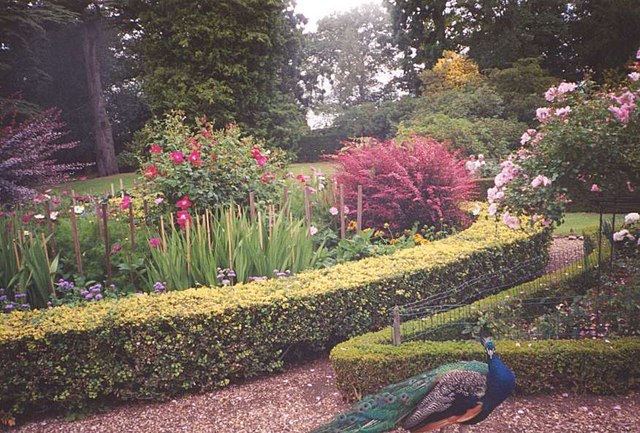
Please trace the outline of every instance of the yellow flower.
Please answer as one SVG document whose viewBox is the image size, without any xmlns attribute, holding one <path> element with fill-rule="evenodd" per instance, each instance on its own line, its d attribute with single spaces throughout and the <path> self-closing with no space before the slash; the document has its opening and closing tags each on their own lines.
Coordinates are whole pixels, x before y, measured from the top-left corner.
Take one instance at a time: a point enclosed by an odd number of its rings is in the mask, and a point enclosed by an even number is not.
<svg viewBox="0 0 640 433">
<path fill-rule="evenodd" d="M 350 220 L 347 226 L 347 229 L 351 231 L 355 231 L 357 227 L 357 225 L 356 221 Z"/>
<path fill-rule="evenodd" d="M 372 229 L 369 227 L 365 228 L 362 230 L 362 231 L 366 233 L 370 232 Z"/>
<path fill-rule="evenodd" d="M 380 230 L 376 230 L 374 233 L 373 237 L 378 238 L 378 237 L 382 237 L 384 236 L 384 232 Z"/>
<path fill-rule="evenodd" d="M 387 222 L 385 222 L 383 226 L 386 230 L 387 229 L 390 227 L 390 224 Z"/>
</svg>

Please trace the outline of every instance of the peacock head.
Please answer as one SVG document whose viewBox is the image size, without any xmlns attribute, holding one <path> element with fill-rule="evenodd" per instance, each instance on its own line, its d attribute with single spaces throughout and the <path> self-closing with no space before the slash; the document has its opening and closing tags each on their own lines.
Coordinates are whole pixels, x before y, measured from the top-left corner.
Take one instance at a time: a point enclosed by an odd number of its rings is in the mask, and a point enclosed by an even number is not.
<svg viewBox="0 0 640 433">
<path fill-rule="evenodd" d="M 495 354 L 495 346 L 493 342 L 491 340 L 483 338 L 482 343 L 489 358 L 490 359 L 492 359 L 494 354 Z"/>
</svg>

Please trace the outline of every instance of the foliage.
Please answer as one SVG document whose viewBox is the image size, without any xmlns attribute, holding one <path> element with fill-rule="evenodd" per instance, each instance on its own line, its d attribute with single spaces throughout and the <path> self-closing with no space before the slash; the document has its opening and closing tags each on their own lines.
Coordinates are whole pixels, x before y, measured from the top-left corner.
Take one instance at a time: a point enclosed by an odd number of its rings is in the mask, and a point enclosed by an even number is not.
<svg viewBox="0 0 640 433">
<path fill-rule="evenodd" d="M 513 214 L 533 216 L 537 219 L 560 222 L 568 198 L 566 194 L 573 189 L 589 191 L 593 194 L 611 194 L 634 190 L 640 183 L 640 155 L 637 151 L 637 138 L 640 125 L 640 116 L 635 108 L 635 100 L 640 94 L 640 63 L 634 63 L 628 80 L 612 88 L 600 88 L 588 80 L 579 85 L 564 82 L 550 88 L 544 95 L 550 104 L 537 110 L 537 116 L 541 124 L 538 130 L 530 129 L 523 134 L 521 140 L 524 147 L 503 164 L 503 171 L 495 178 L 495 187 L 487 191 L 494 212 L 500 212 L 505 220 L 515 222 Z"/>
<path fill-rule="evenodd" d="M 289 0 L 245 1 L 240 5 L 231 1 L 208 1 L 199 8 L 194 8 L 190 0 L 163 0 L 153 4 L 143 1 L 131 1 L 124 4 L 125 11 L 135 17 L 137 39 L 133 49 L 139 57 L 144 93 L 154 114 L 161 115 L 173 109 L 183 110 L 190 117 L 207 115 L 218 127 L 235 122 L 251 134 L 267 140 L 270 144 L 284 148 L 292 148 L 306 126 L 301 112 L 296 105 L 296 67 L 300 61 L 298 57 L 301 35 L 300 19 L 294 14 L 285 12 L 290 4 Z"/>
<path fill-rule="evenodd" d="M 417 101 L 415 98 L 405 97 L 398 100 L 387 100 L 376 103 L 366 103 L 351 107 L 341 112 L 334 120 L 333 126 L 343 132 L 343 139 L 365 137 L 371 137 L 382 140 L 393 138 L 397 131 L 398 125 L 400 121 L 409 117 L 415 110 Z"/>
<path fill-rule="evenodd" d="M 502 340 L 496 343 L 501 358 L 516 375 L 516 392 L 522 394 L 563 391 L 586 392 L 598 394 L 624 394 L 637 388 L 640 375 L 636 360 L 640 353 L 640 339 L 627 337 L 606 342 L 602 340 L 554 341 L 549 340 L 525 342 Z M 374 334 L 369 334 L 358 340 L 351 340 L 335 347 L 331 354 L 331 362 L 336 375 L 337 386 L 346 398 L 350 399 L 373 392 L 390 383 L 394 383 L 446 363 L 464 360 L 484 360 L 486 356 L 478 342 L 460 341 L 408 343 L 396 347 L 389 344 L 390 329 Z"/>
<path fill-rule="evenodd" d="M 558 81 L 555 77 L 550 76 L 548 71 L 541 67 L 539 58 L 524 58 L 517 60 L 504 69 L 493 69 L 488 71 L 487 76 L 489 83 L 502 98 L 504 105 L 504 112 L 534 127 L 537 123 L 534 114 L 536 108 L 544 104 L 544 92 L 553 84 Z"/>
<path fill-rule="evenodd" d="M 162 235 L 156 234 L 157 245 L 151 249 L 151 259 L 148 265 L 148 286 L 152 286 L 156 282 L 162 282 L 167 290 L 178 290 L 201 286 L 231 285 L 236 282 L 243 282 L 276 277 L 279 270 L 297 273 L 313 266 L 316 259 L 313 240 L 304 221 L 290 219 L 286 212 L 282 211 L 278 213 L 258 210 L 255 219 L 243 212 L 239 213 L 232 208 L 225 208 L 194 216 L 194 221 L 187 230 L 177 230 L 170 226 L 165 240 L 161 241 Z M 221 278 L 221 269 L 233 270 L 233 279 Z"/>
<path fill-rule="evenodd" d="M 439 92 L 445 90 L 459 88 L 477 83 L 482 80 L 477 63 L 463 55 L 451 50 L 445 50 L 432 68 L 424 70 L 419 76 L 423 84 L 423 93 Z"/>
<path fill-rule="evenodd" d="M 320 20 L 316 31 L 307 35 L 305 51 L 304 78 L 307 90 L 315 106 L 322 103 L 341 108 L 355 106 L 365 103 L 379 100 L 384 90 L 384 81 L 379 78 L 381 72 L 395 69 L 395 50 L 391 42 L 389 16 L 378 5 L 364 5 L 346 12 L 333 14 Z M 326 95 L 328 85 L 332 90 Z"/>
<path fill-rule="evenodd" d="M 350 209 L 356 209 L 357 187 L 361 185 L 365 198 L 363 205 L 363 224 L 368 227 L 381 228 L 385 223 L 389 224 L 394 232 L 410 228 L 415 224 L 424 225 L 441 229 L 447 226 L 463 226 L 467 223 L 463 212 L 459 207 L 462 201 L 470 199 L 474 185 L 462 163 L 439 142 L 428 138 L 414 137 L 411 141 L 396 143 L 392 141 L 381 142 L 368 146 L 349 148 L 336 158 L 338 166 L 335 173 L 336 183 L 344 185 L 346 203 Z"/>
<path fill-rule="evenodd" d="M 405 303 L 444 290 L 487 267 L 506 268 L 516 261 L 524 261 L 548 244 L 548 233 L 514 232 L 482 218 L 461 236 L 455 235 L 441 241 L 400 251 L 390 256 L 366 259 L 328 269 L 303 272 L 293 277 L 237 285 L 232 288 L 200 288 L 163 294 L 134 296 L 114 301 L 91 302 L 80 308 L 61 307 L 45 310 L 0 315 L 0 363 L 15 366 L 0 377 L 0 405 L 10 416 L 39 408 L 81 409 L 98 400 L 117 398 L 121 400 L 162 399 L 189 391 L 207 390 L 281 367 L 284 352 L 291 347 L 314 349 L 364 331 L 383 327 L 388 321 L 388 305 Z"/>
<path fill-rule="evenodd" d="M 15 117 L 5 112 L 6 102 L 0 108 L 0 112 L 8 117 L 0 118 L 0 171 L 0 203 L 14 203 L 35 196 L 36 192 L 34 188 L 50 184 L 60 183 L 71 172 L 82 168 L 86 165 L 76 163 L 68 164 L 58 163 L 55 158 L 64 150 L 76 148 L 77 142 L 60 143 L 59 140 L 66 134 L 60 130 L 65 127 L 59 120 L 59 112 L 55 110 L 47 110 L 29 120 L 19 123 L 15 122 Z"/>
<path fill-rule="evenodd" d="M 482 77 L 481 81 L 476 81 L 462 87 L 447 88 L 426 93 L 416 99 L 414 118 L 426 115 L 441 113 L 454 118 L 465 118 L 472 120 L 483 118 L 505 118 L 507 114 L 502 97 L 495 88 L 488 84 L 486 79 Z"/>
<path fill-rule="evenodd" d="M 231 203 L 244 204 L 248 203 L 250 192 L 254 192 L 257 200 L 268 202 L 276 199 L 277 185 L 275 173 L 284 164 L 282 151 L 265 149 L 264 143 L 249 136 L 243 137 L 238 126 L 230 125 L 224 130 L 214 130 L 212 124 L 203 119 L 197 120 L 195 128 L 185 123 L 184 115 L 180 112 L 172 112 L 160 120 L 154 120 L 145 130 L 146 141 L 150 158 L 142 167 L 146 190 L 150 196 L 160 195 L 173 204 L 186 195 L 192 201 L 195 209 L 203 210 L 221 204 Z"/>
<path fill-rule="evenodd" d="M 489 158 L 494 158 L 498 159 L 510 153 L 517 144 L 518 139 L 526 125 L 517 121 L 492 118 L 470 119 L 453 117 L 440 113 L 423 116 L 417 115 L 405 122 L 401 123 L 397 135 L 398 139 L 403 140 L 415 135 L 425 136 L 450 143 L 451 149 L 467 154 L 482 154 Z"/>
</svg>

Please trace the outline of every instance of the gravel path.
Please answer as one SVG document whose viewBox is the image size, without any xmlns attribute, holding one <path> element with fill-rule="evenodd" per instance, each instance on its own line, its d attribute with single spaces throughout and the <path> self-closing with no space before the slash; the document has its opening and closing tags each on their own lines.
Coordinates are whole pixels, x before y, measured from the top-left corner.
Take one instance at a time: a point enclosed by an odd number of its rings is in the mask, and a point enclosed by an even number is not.
<svg viewBox="0 0 640 433">
<path fill-rule="evenodd" d="M 215 392 L 192 395 L 164 403 L 134 403 L 119 406 L 106 413 L 91 415 L 79 421 L 66 421 L 61 418 L 49 418 L 31 421 L 12 430 L 17 433 L 82 433 L 86 432 L 123 433 L 160 433 L 164 432 L 213 433 L 303 433 L 331 419 L 335 414 L 348 408 L 334 385 L 334 374 L 326 355 L 319 359 L 290 367 L 282 373 L 231 386 Z M 613 433 L 640 432 L 640 394 L 604 397 L 588 395 L 560 394 L 510 398 L 484 422 L 471 428 L 471 433 Z M 580 242 L 555 239 L 553 250 L 565 249 L 576 252 Z"/>
</svg>

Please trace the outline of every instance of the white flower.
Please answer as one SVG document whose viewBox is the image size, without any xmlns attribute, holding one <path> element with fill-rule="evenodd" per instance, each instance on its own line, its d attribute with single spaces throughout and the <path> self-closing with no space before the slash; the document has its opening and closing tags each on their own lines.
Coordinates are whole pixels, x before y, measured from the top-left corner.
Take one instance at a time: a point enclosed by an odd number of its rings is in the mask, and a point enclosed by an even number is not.
<svg viewBox="0 0 640 433">
<path fill-rule="evenodd" d="M 81 205 L 77 205 L 75 206 L 74 207 L 74 213 L 77 215 L 79 215 L 83 213 L 85 209 L 85 206 Z"/>
<path fill-rule="evenodd" d="M 338 214 L 339 212 L 337 208 L 336 207 L 332 207 L 329 209 L 329 213 L 334 216 Z"/>
<path fill-rule="evenodd" d="M 49 218 L 52 220 L 57 220 L 57 219 L 59 212 L 57 211 L 54 211 L 50 212 Z"/>
<path fill-rule="evenodd" d="M 626 225 L 630 225 L 636 222 L 640 221 L 640 214 L 633 212 L 635 213 L 630 213 L 625 216 L 624 219 L 624 224 Z"/>
<path fill-rule="evenodd" d="M 478 216 L 480 214 L 481 208 L 478 206 L 477 206 L 472 210 L 472 214 L 475 216 Z"/>
<path fill-rule="evenodd" d="M 309 229 L 309 234 L 312 236 L 318 233 L 318 229 L 314 226 L 310 226 Z"/>
<path fill-rule="evenodd" d="M 629 74 L 628 73 L 628 77 L 633 81 L 638 81 L 640 78 L 640 73 L 636 72 L 633 72 Z"/>
<path fill-rule="evenodd" d="M 488 215 L 492 216 L 496 214 L 497 212 L 497 205 L 496 203 L 492 203 L 489 207 L 488 211 Z"/>
<path fill-rule="evenodd" d="M 629 234 L 630 237 L 630 234 L 628 230 L 624 229 L 613 234 L 613 240 L 617 242 L 623 241 Z"/>
<path fill-rule="evenodd" d="M 34 219 L 41 220 L 45 218 L 46 217 L 42 214 L 37 214 L 33 216 Z"/>
</svg>

